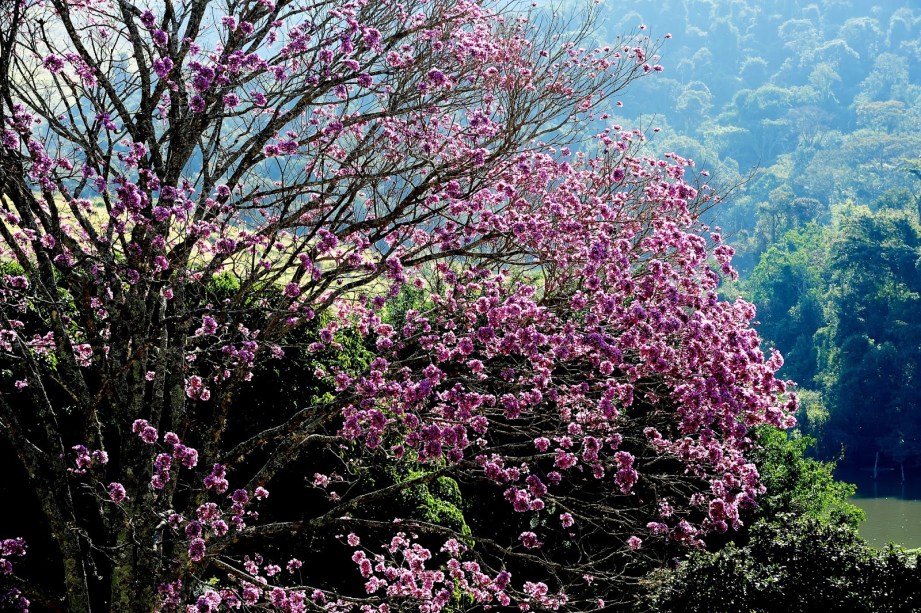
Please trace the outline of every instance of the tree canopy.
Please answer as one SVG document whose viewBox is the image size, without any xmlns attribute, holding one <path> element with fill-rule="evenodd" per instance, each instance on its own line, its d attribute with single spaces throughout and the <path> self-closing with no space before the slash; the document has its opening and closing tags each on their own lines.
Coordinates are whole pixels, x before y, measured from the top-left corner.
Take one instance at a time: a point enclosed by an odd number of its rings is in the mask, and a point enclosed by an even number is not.
<svg viewBox="0 0 921 613">
<path fill-rule="evenodd" d="M 215 610 L 242 606 L 292 611 L 420 611 L 507 606 L 582 611 L 625 603 L 627 586 L 665 558 L 739 526 L 763 489 L 750 453 L 752 426 L 790 427 L 797 400 L 777 376 L 780 354 L 761 351 L 751 303 L 719 299 L 718 280 L 734 276 L 731 248 L 699 218 L 715 195 L 684 157 L 643 153 L 644 133 L 614 125 L 589 133 L 579 131 L 610 119 L 603 104 L 633 80 L 659 71 L 656 40 L 640 29 L 608 45 L 592 40 L 590 23 L 468 2 L 156 2 L 5 3 L 0 32 L 0 207 L 1 451 L 26 499 L 1 553 L 17 562 L 7 599 L 79 611 Z"/>
</svg>

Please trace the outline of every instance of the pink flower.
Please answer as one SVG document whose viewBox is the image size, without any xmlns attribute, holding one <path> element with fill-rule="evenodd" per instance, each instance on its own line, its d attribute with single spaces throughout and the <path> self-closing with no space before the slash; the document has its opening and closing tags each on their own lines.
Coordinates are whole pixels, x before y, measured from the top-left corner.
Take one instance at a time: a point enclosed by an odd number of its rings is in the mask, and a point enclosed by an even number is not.
<svg viewBox="0 0 921 613">
<path fill-rule="evenodd" d="M 522 544 L 525 548 L 531 549 L 535 549 L 541 547 L 542 543 L 538 539 L 537 535 L 534 532 L 528 531 L 519 534 L 519 539 Z"/>
<path fill-rule="evenodd" d="M 144 442 L 148 444 L 153 444 L 157 442 L 158 437 L 158 433 L 156 429 L 149 425 L 145 425 L 138 434 L 139 438 Z"/>
<path fill-rule="evenodd" d="M 166 79 L 173 68 L 173 62 L 169 57 L 165 57 L 154 60 L 153 64 L 153 68 L 158 77 L 162 79 Z"/>
<path fill-rule="evenodd" d="M 113 482 L 108 485 L 108 493 L 111 500 L 116 503 L 121 502 L 127 498 L 125 489 L 123 485 L 117 482 Z"/>
<path fill-rule="evenodd" d="M 441 86 L 445 84 L 448 80 L 445 74 L 441 70 L 437 69 L 431 69 L 426 76 L 428 82 L 435 86 Z"/>
<path fill-rule="evenodd" d="M 188 554 L 191 560 L 195 562 L 201 561 L 204 557 L 206 552 L 206 546 L 205 541 L 201 538 L 195 538 L 190 541 L 188 548 Z"/>
<path fill-rule="evenodd" d="M 64 66 L 64 59 L 54 54 L 50 54 L 44 58 L 43 62 L 43 66 L 47 69 L 54 74 L 58 73 L 62 70 Z"/>
<path fill-rule="evenodd" d="M 205 101 L 203 97 L 197 94 L 192 96 L 189 100 L 189 107 L 193 112 L 198 113 L 203 113 L 205 110 Z"/>
</svg>

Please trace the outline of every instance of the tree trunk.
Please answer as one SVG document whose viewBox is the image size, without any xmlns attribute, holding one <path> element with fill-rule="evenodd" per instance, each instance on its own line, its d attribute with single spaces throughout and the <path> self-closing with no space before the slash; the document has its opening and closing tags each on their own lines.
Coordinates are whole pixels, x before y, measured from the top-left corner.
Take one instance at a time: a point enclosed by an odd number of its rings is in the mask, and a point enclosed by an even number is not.
<svg viewBox="0 0 921 613">
<path fill-rule="evenodd" d="M 158 602 L 156 591 L 156 579 L 159 575 L 158 568 L 158 557 L 154 548 L 142 545 L 152 536 L 148 530 L 144 529 L 139 532 L 136 528 L 125 524 L 115 540 L 118 551 L 112 571 L 111 588 L 111 598 L 107 610 L 112 612 L 139 613 L 150 613 L 156 610 Z"/>
</svg>

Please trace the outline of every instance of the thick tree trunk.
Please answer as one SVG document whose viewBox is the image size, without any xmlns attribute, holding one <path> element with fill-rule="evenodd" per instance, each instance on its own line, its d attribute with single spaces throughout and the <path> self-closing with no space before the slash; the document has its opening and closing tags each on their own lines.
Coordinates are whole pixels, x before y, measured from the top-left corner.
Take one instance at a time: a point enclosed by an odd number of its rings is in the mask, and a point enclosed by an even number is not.
<svg viewBox="0 0 921 613">
<path fill-rule="evenodd" d="M 49 508 L 55 503 L 49 500 L 42 503 L 45 508 L 46 515 L 51 519 L 52 534 L 58 546 L 63 564 L 66 600 L 67 610 L 71 613 L 88 613 L 92 611 L 91 599 L 85 562 L 81 549 L 80 539 L 78 534 L 73 527 L 62 521 L 59 508 Z"/>
<path fill-rule="evenodd" d="M 155 556 L 153 551 L 137 546 L 127 527 L 117 535 L 116 544 L 119 550 L 112 573 L 111 598 L 107 610 L 111 612 L 140 613 L 150 613 L 156 610 L 157 602 L 155 586 L 156 569 L 151 567 Z"/>
</svg>

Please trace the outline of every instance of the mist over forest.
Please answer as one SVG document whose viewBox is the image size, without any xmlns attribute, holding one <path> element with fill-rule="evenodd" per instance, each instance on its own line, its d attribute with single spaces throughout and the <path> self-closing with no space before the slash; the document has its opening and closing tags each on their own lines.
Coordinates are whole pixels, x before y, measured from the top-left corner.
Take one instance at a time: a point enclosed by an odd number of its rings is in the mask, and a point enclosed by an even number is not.
<svg viewBox="0 0 921 613">
<path fill-rule="evenodd" d="M 906 463 L 915 471 L 921 459 L 921 397 L 917 394 L 921 363 L 919 192 L 921 185 L 921 11 L 910 2 L 678 0 L 638 1 L 612 7 L 607 26 L 610 32 L 630 31 L 643 25 L 671 35 L 661 51 L 665 72 L 639 82 L 622 97 L 624 124 L 661 128 L 657 134 L 648 129 L 652 147 L 691 156 L 716 186 L 738 186 L 709 216 L 736 249 L 734 263 L 742 278 L 722 290 L 728 295 L 741 295 L 757 303 L 761 335 L 784 354 L 783 375 L 797 382 L 801 396 L 800 429 L 818 438 L 817 452 L 826 459 L 842 455 L 845 465 L 874 464 L 876 453 L 891 467 Z"/>
</svg>

